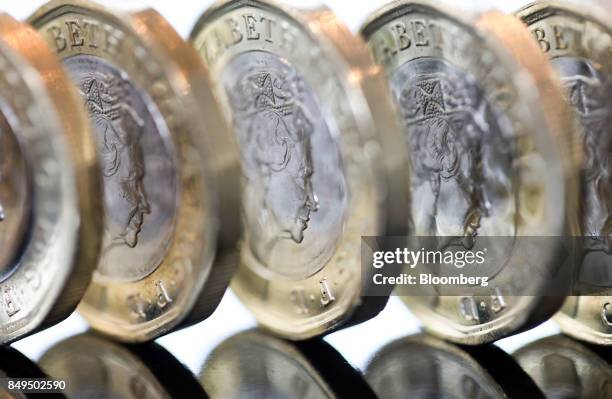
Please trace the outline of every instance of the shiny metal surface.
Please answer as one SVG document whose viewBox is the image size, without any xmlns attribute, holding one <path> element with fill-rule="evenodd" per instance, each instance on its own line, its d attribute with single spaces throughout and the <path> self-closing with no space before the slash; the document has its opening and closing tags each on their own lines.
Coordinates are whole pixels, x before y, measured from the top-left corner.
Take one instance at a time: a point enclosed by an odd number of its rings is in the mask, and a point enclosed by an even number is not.
<svg viewBox="0 0 612 399">
<path fill-rule="evenodd" d="M 32 207 L 31 178 L 23 152 L 18 138 L 4 115 L 0 114 L 0 247 L 2 251 L 0 255 L 0 281 L 5 280 L 16 267 L 23 247 L 27 239 L 26 235 L 30 227 Z"/>
<path fill-rule="evenodd" d="M 543 394 L 531 379 L 508 354 L 493 346 L 483 346 L 475 348 L 457 346 L 427 335 L 420 334 L 399 339 L 384 346 L 373 356 L 365 372 L 366 378 L 381 399 L 403 398 L 407 396 L 417 398 L 513 398 L 519 396 L 534 398 L 544 398 Z"/>
<path fill-rule="evenodd" d="M 443 380 L 429 375 L 432 370 L 438 370 L 438 376 L 448 376 L 443 370 L 445 365 L 456 372 L 455 376 L 469 375 L 475 363 L 480 371 L 502 387 L 502 392 L 519 392 L 514 397 L 530 397 L 529 385 L 508 359 L 493 348 L 485 345 L 478 354 L 479 347 L 461 347 L 446 343 L 432 346 L 437 357 L 428 361 L 426 346 L 414 343 L 407 346 L 409 351 L 388 343 L 404 336 L 407 328 L 399 325 L 398 320 L 411 319 L 399 298 L 391 298 L 388 306 L 378 317 L 351 328 L 341 330 L 326 336 L 324 341 L 314 340 L 291 342 L 274 337 L 260 330 L 253 332 L 254 321 L 230 291 L 215 314 L 204 323 L 172 333 L 158 339 L 156 345 L 135 345 L 144 349 L 136 354 L 133 345 L 122 345 L 100 338 L 77 341 L 87 345 L 76 346 L 65 344 L 76 341 L 73 334 L 79 334 L 86 326 L 73 318 L 49 330 L 14 344 L 17 348 L 39 364 L 53 352 L 58 366 L 56 370 L 65 370 L 63 376 L 84 390 L 83 382 L 96 382 L 97 392 L 103 394 L 114 387 L 128 387 L 124 394 L 129 395 L 129 380 L 136 369 L 143 374 L 139 385 L 151 386 L 144 377 L 153 375 L 165 392 L 178 392 L 174 397 L 182 398 L 189 397 L 173 389 L 178 385 L 193 387 L 194 375 L 203 385 L 205 393 L 212 398 L 225 398 L 224 394 L 240 394 L 246 398 L 261 398 L 270 393 L 289 393 L 275 398 L 300 397 L 290 392 L 319 393 L 321 385 L 328 387 L 336 397 L 351 398 L 368 396 L 371 389 L 364 387 L 361 372 L 370 370 L 369 364 L 392 365 L 376 369 L 385 371 L 375 388 L 388 388 L 386 392 L 404 393 L 404 397 L 417 397 L 425 385 L 448 382 L 447 386 L 454 384 L 455 392 L 480 392 L 467 377 L 464 387 L 456 384 L 460 379 Z M 537 337 L 556 332 L 554 324 L 550 323 L 527 333 L 500 341 L 496 345 L 512 351 Z M 102 366 L 109 368 L 106 380 L 98 372 Z M 391 362 L 382 361 L 380 353 L 390 354 Z M 447 347 L 453 348 L 448 359 L 444 353 Z M 165 349 L 158 353 L 150 349 L 160 346 Z M 402 371 L 407 369 L 413 370 L 407 377 Z M 84 372 L 84 368 L 91 368 L 91 373 Z M 177 360 L 184 366 L 176 368 Z M 105 360 L 101 366 L 100 353 Z M 154 371 L 167 366 L 164 371 Z M 441 364 L 434 359 L 445 360 Z M 64 352 L 54 350 L 62 347 Z M 168 359 L 168 352 L 174 357 Z"/>
<path fill-rule="evenodd" d="M 38 367 L 17 352 L 6 348 L 1 351 L 0 371 L 9 376 L 26 376 L 47 375 L 72 382 L 65 394 L 69 398 L 108 397 L 184 397 L 239 398 L 372 397 L 371 388 L 381 398 L 439 398 L 552 397 L 606 397 L 609 392 L 609 349 L 585 345 L 564 336 L 555 336 L 533 342 L 513 353 L 516 360 L 493 346 L 462 347 L 422 334 L 404 337 L 384 344 L 385 335 L 381 333 L 380 339 L 361 342 L 374 350 L 364 368 L 365 378 L 372 388 L 364 387 L 364 378 L 347 364 L 344 356 L 353 354 L 341 350 L 342 345 L 329 345 L 320 341 L 293 343 L 276 338 L 255 329 L 237 333 L 232 333 L 208 351 L 205 341 L 189 348 L 203 359 L 194 363 L 179 355 L 182 348 L 176 343 L 133 345 L 122 345 L 90 333 L 70 337 L 54 344 L 36 361 Z M 373 320 L 363 323 L 381 327 Z M 200 336 L 207 336 L 204 329 L 197 332 Z M 356 331 L 354 337 L 364 336 Z"/>
<path fill-rule="evenodd" d="M 373 356 L 365 372 L 366 378 L 381 399 L 387 399 L 411 397 L 418 398 L 507 398 L 518 397 L 543 398 L 542 393 L 526 373 L 505 353 L 493 346 L 484 346 L 477 348 L 466 348 L 451 344 L 427 335 L 420 334 L 399 339 L 384 346 Z"/>
<path fill-rule="evenodd" d="M 256 265 L 266 269 L 259 272 L 295 280 L 304 279 L 320 271 L 330 259 L 340 239 L 348 201 L 347 183 L 338 148 L 331 135 L 313 91 L 295 69 L 277 56 L 263 51 L 250 51 L 235 57 L 222 72 L 221 78 L 233 111 L 233 121 L 241 147 L 245 179 L 244 186 L 246 202 L 242 204 L 245 219 L 247 248 Z M 287 259 L 293 259 L 290 266 Z"/>
<path fill-rule="evenodd" d="M 250 330 L 233 336 L 222 342 L 207 358 L 202 368 L 200 380 L 210 397 L 223 399 L 252 398 L 347 398 L 351 397 L 374 398 L 374 394 L 358 372 L 350 367 L 339 353 L 322 341 L 314 340 L 297 343 L 291 343 L 257 330 Z"/>
<path fill-rule="evenodd" d="M 409 167 L 380 69 L 375 67 L 363 42 L 352 34 L 329 10 L 297 11 L 266 1 L 231 1 L 216 4 L 202 16 L 192 32 L 191 39 L 213 76 L 228 119 L 233 121 L 242 153 L 244 200 L 242 207 L 246 233 L 241 248 L 241 263 L 231 287 L 255 315 L 261 325 L 286 338 L 305 339 L 370 318 L 382 309 L 386 299 L 362 296 L 370 283 L 361 281 L 360 242 L 362 235 L 407 234 L 409 225 L 408 191 Z"/>
<path fill-rule="evenodd" d="M 127 282 L 141 280 L 155 271 L 163 259 L 174 235 L 178 192 L 174 151 L 165 122 L 154 104 L 142 88 L 135 87 L 124 72 L 100 58 L 89 55 L 75 55 L 66 59 L 65 66 L 77 84 L 96 131 L 98 150 L 100 154 L 104 184 L 105 224 L 101 258 L 97 270 L 98 276 L 117 282 Z"/>
<path fill-rule="evenodd" d="M 99 231 L 102 215 L 99 198 L 101 191 L 95 145 L 90 136 L 89 125 L 75 89 L 57 59 L 37 32 L 3 13 L 0 18 L 0 146 L 2 164 L 0 168 L 0 200 L 1 212 L 0 243 L 2 247 L 0 266 L 0 344 L 13 341 L 62 320 L 73 311 L 89 283 L 100 248 Z"/>
<path fill-rule="evenodd" d="M 67 382 L 65 393 L 68 398 L 162 398 L 207 398 L 202 388 L 190 372 L 175 358 L 168 352 L 154 343 L 126 346 L 116 343 L 91 333 L 87 333 L 71 337 L 51 347 L 40 359 L 39 366 L 52 378 Z"/>
<path fill-rule="evenodd" d="M 597 295 L 569 298 L 556 318 L 565 333 L 598 344 L 612 345 L 612 309 L 610 291 L 612 286 L 610 234 L 612 230 L 611 196 L 612 182 L 610 175 L 609 157 L 612 151 L 611 137 L 612 87 L 612 61 L 609 56 L 612 45 L 612 26 L 609 21 L 610 11 L 595 6 L 591 11 L 569 3 L 544 1 L 524 8 L 517 13 L 528 25 L 541 50 L 550 58 L 564 85 L 567 99 L 576 112 L 578 122 L 574 134 L 583 144 L 581 216 L 582 251 L 579 258 L 578 285 Z"/>
<path fill-rule="evenodd" d="M 582 129 L 576 129 L 575 134 L 580 136 L 583 146 L 584 155 L 583 160 L 583 197 L 582 232 L 585 237 L 584 247 L 585 255 L 584 266 L 580 273 L 591 283 L 604 286 L 612 282 L 609 272 L 601 264 L 602 253 L 609 254 L 612 249 L 608 241 L 612 230 L 612 219 L 609 208 L 611 199 L 608 193 L 612 187 L 608 169 L 608 157 L 612 151 L 611 140 L 612 134 L 610 122 L 612 122 L 612 83 L 610 79 L 612 70 L 604 70 L 598 60 L 588 60 L 577 56 L 562 56 L 551 59 L 552 64 L 559 73 L 565 89 L 568 100 L 577 112 L 578 118 Z M 612 44 L 612 38 L 608 34 L 608 39 Z"/>
<path fill-rule="evenodd" d="M 577 170 L 574 158 L 574 144 L 571 139 L 569 112 L 562 100 L 562 91 L 553 72 L 523 26 L 516 19 L 493 12 L 480 15 L 462 14 L 450 7 L 441 8 L 428 1 L 413 2 L 395 1 L 372 15 L 362 29 L 378 63 L 384 66 L 403 122 L 412 165 L 412 210 L 416 236 L 449 237 L 435 249 L 487 251 L 484 275 L 492 276 L 490 295 L 438 296 L 403 296 L 406 302 L 430 332 L 459 343 L 476 344 L 490 342 L 542 322 L 558 309 L 563 298 L 536 296 L 546 293 L 546 275 L 553 274 L 563 260 L 559 251 L 560 237 L 574 228 L 577 192 Z M 545 245 L 530 237 L 552 237 Z"/>
<path fill-rule="evenodd" d="M 43 35 L 75 79 L 94 128 L 104 185 L 105 227 L 98 232 L 104 237 L 102 255 L 92 282 L 79 308 L 93 328 L 122 341 L 139 342 L 150 340 L 180 325 L 188 325 L 208 317 L 216 307 L 228 283 L 235 265 L 227 260 L 235 252 L 241 224 L 235 218 L 240 198 L 238 150 L 233 137 L 228 131 L 210 87 L 208 72 L 199 61 L 196 52 L 179 36 L 162 16 L 150 9 L 125 13 L 115 13 L 92 1 L 52 1 L 36 11 L 29 20 Z"/>
<path fill-rule="evenodd" d="M 412 155 L 414 176 L 412 181 L 414 206 L 420 210 L 414 216 L 415 229 L 423 235 L 436 235 L 462 238 L 459 243 L 450 242 L 442 244 L 443 248 L 460 245 L 467 249 L 474 247 L 477 236 L 513 236 L 517 233 L 518 181 L 512 162 L 516 157 L 515 144 L 507 130 L 511 128 L 509 119 L 499 108 L 490 104 L 475 76 L 454 66 L 443 59 L 432 57 L 415 58 L 401 65 L 390 78 L 391 87 L 403 118 Z M 505 252 L 508 248 L 502 248 L 500 252 Z"/>
<path fill-rule="evenodd" d="M 381 399 L 403 398 L 408 391 L 418 398 L 434 397 L 439 398 L 456 398 L 473 397 L 502 398 L 507 397 L 499 386 L 487 372 L 465 353 L 456 347 L 430 337 L 420 336 L 393 342 L 376 354 L 366 370 L 366 378 Z"/>
</svg>

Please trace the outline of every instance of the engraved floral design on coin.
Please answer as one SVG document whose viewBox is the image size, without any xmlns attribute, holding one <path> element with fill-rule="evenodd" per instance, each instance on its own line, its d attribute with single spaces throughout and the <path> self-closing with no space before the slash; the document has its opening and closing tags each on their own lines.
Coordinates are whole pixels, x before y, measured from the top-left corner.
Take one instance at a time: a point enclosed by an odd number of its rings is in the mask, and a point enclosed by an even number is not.
<svg viewBox="0 0 612 399">
<path fill-rule="evenodd" d="M 215 309 L 231 277 L 231 264 L 214 262 L 215 255 L 226 256 L 236 245 L 241 225 L 233 220 L 238 209 L 239 187 L 236 182 L 239 171 L 238 151 L 210 89 L 207 72 L 191 46 L 181 39 L 165 19 L 151 9 L 126 14 L 114 13 L 91 1 L 53 1 L 37 11 L 30 20 L 56 52 L 77 85 L 93 126 L 101 167 L 99 172 L 104 186 L 104 220 L 102 250 L 95 275 L 79 309 L 94 329 L 123 341 L 136 342 L 149 340 L 180 326 L 203 320 Z"/>
<path fill-rule="evenodd" d="M 583 252 L 578 263 L 578 288 L 598 296 L 569 297 L 556 319 L 564 332 L 578 338 L 600 344 L 612 345 L 612 318 L 609 306 L 612 283 L 612 240 L 612 173 L 610 161 L 612 150 L 612 64 L 610 56 L 612 49 L 612 26 L 609 21 L 611 13 L 604 9 L 584 10 L 563 2 L 543 1 L 516 12 L 528 25 L 534 39 L 560 75 L 566 92 L 566 98 L 575 111 L 577 123 L 574 130 L 575 139 L 583 144 L 582 158 L 581 211 L 580 220 Z"/>
<path fill-rule="evenodd" d="M 401 297 L 430 331 L 449 340 L 469 344 L 490 342 L 546 320 L 560 305 L 562 296 L 550 299 L 534 296 L 544 290 L 558 263 L 558 239 L 537 240 L 530 237 L 558 237 L 568 231 L 574 204 L 576 173 L 568 156 L 571 152 L 567 114 L 552 112 L 564 109 L 561 87 L 555 83 L 552 71 L 518 20 L 493 13 L 463 17 L 451 9 L 440 9 L 427 2 L 397 1 L 373 14 L 362 30 L 377 62 L 385 68 L 398 111 L 402 118 L 412 166 L 412 211 L 416 237 L 436 237 L 437 250 L 484 251 L 486 262 L 478 266 L 477 274 L 489 276 L 489 293 L 452 296 L 432 290 Z M 449 265 L 425 265 L 444 268 Z"/>
<path fill-rule="evenodd" d="M 244 198 L 242 209 L 245 233 L 241 249 L 241 264 L 232 284 L 234 290 L 263 326 L 291 339 L 305 339 L 370 317 L 380 311 L 383 300 L 361 297 L 369 284 L 361 284 L 359 252 L 361 235 L 406 234 L 409 221 L 408 196 L 409 168 L 388 94 L 379 71 L 373 65 L 365 45 L 345 28 L 328 9 L 309 12 L 290 10 L 266 1 L 230 2 L 211 7 L 197 22 L 190 38 L 211 71 L 228 120 L 232 121 L 241 151 Z"/>
</svg>

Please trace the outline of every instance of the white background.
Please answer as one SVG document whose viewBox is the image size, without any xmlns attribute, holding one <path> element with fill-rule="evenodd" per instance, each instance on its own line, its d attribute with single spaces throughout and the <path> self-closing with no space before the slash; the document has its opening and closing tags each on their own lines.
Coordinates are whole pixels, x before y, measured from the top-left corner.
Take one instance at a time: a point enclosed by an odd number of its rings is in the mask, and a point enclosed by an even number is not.
<svg viewBox="0 0 612 399">
<path fill-rule="evenodd" d="M 180 360 L 195 372 L 199 370 L 206 356 L 211 349 L 231 334 L 255 325 L 254 319 L 230 291 L 224 298 L 221 305 L 211 318 L 193 327 L 179 331 L 158 339 L 159 343 L 168 349 Z M 347 360 L 356 367 L 363 369 L 374 352 L 389 341 L 419 331 L 419 323 L 402 304 L 398 298 L 391 298 L 387 307 L 378 317 L 361 325 L 332 334 L 325 338 L 329 342 L 344 355 Z M 131 9 L 149 6 L 155 8 L 164 15 L 183 37 L 187 36 L 197 18 L 212 2 L 207 0 L 198 1 L 164 0 L 115 0 L 102 3 L 117 7 Z M 49 347 L 65 337 L 86 330 L 86 325 L 76 313 L 64 322 L 43 332 L 13 344 L 19 350 L 35 360 Z M 329 0 L 327 4 L 356 32 L 370 12 L 386 3 L 380 0 L 358 1 Z M 543 336 L 553 334 L 558 331 L 553 322 L 549 321 L 537 328 L 525 333 L 500 341 L 498 345 L 510 352 L 526 343 Z M 24 1 L 0 0 L 0 9 L 19 19 L 24 19 L 46 1 L 39 0 Z M 460 5 L 475 10 L 482 10 L 493 7 L 510 13 L 528 2 L 523 0 L 500 0 L 496 2 L 481 1 L 465 2 L 451 2 L 455 8 Z M 320 4 L 312 1 L 287 0 L 286 4 L 312 8 Z"/>
</svg>

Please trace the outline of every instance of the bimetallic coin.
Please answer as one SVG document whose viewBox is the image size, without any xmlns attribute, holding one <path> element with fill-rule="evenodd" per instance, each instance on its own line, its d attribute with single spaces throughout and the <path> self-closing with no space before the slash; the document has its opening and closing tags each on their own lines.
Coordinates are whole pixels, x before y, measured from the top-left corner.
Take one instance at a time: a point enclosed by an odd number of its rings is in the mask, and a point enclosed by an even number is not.
<svg viewBox="0 0 612 399">
<path fill-rule="evenodd" d="M 77 92 L 55 56 L 44 40 L 36 31 L 2 13 L 0 19 L 0 243 L 2 250 L 0 257 L 0 344 L 9 342 L 59 321 L 69 315 L 77 305 L 90 280 L 100 248 L 99 230 L 102 218 L 102 209 L 99 199 L 101 191 L 96 154 L 87 119 Z"/>
<path fill-rule="evenodd" d="M 233 336 L 225 340 L 210 353 L 202 367 L 200 379 L 206 391 L 212 399 L 267 398 L 301 398 L 305 399 L 326 398 L 372 398 L 376 397 L 363 378 L 338 352 L 322 340 L 312 340 L 294 343 L 277 338 L 258 330 L 251 330 Z"/>
<path fill-rule="evenodd" d="M 242 154 L 244 199 L 242 206 L 245 234 L 241 249 L 241 264 L 231 286 L 263 326 L 285 337 L 303 339 L 327 332 L 334 328 L 364 320 L 378 313 L 387 301 L 383 298 L 363 297 L 368 282 L 361 281 L 360 242 L 362 235 L 405 235 L 408 227 L 408 166 L 389 98 L 379 68 L 375 67 L 364 44 L 354 36 L 327 10 L 297 13 L 265 1 L 233 1 L 215 6 L 202 16 L 192 32 L 191 40 L 210 69 L 229 119 L 233 122 Z"/>
<path fill-rule="evenodd" d="M 0 115 L 0 145 L 1 153 L 0 177 L 2 184 L 0 188 L 0 246 L 7 249 L 0 254 L 0 279 L 6 278 L 17 263 L 21 243 L 25 240 L 31 214 L 31 193 L 28 188 L 31 183 L 26 162 L 23 155 L 20 144 L 9 123 L 4 115 Z"/>
<path fill-rule="evenodd" d="M 170 398 L 186 398 L 201 399 L 208 398 L 195 376 L 167 351 L 155 343 L 148 343 L 133 345 L 121 345 L 91 333 L 86 333 L 81 335 L 71 337 L 58 343 L 45 352 L 39 360 L 40 366 L 51 378 L 66 381 L 65 394 L 71 398 L 124 398 L 128 399 L 149 398 L 161 399 Z"/>
<path fill-rule="evenodd" d="M 78 87 L 94 128 L 104 188 L 105 223 L 100 232 L 103 236 L 102 251 L 93 281 L 80 306 L 80 311 L 95 329 L 124 341 L 144 341 L 160 335 L 179 325 L 202 320 L 214 310 L 227 286 L 232 270 L 231 264 L 223 261 L 235 248 L 241 226 L 235 217 L 239 202 L 239 155 L 233 136 L 229 133 L 210 89 L 207 72 L 192 47 L 182 39 L 159 14 L 149 9 L 126 15 L 117 15 L 92 2 L 76 1 L 53 1 L 39 9 L 29 20 L 42 33 L 61 59 Z"/>
<path fill-rule="evenodd" d="M 612 149 L 612 13 L 603 9 L 599 10 L 595 5 L 587 11 L 586 7 L 554 2 L 542 1 L 520 10 L 517 14 L 527 23 L 532 34 L 561 76 L 568 100 L 575 109 L 579 123 L 575 131 L 576 138 L 583 143 L 581 218 L 582 253 L 579 261 L 578 285 L 594 296 L 569 297 L 556 319 L 564 332 L 578 338 L 600 344 L 612 345 L 612 177 L 609 161 Z"/>
<path fill-rule="evenodd" d="M 401 338 L 386 345 L 375 354 L 366 367 L 365 377 L 380 399 L 421 398 L 511 398 L 519 397 L 540 398 L 544 397 L 533 381 L 510 356 L 495 346 L 467 347 L 460 347 L 424 334 Z"/>
<path fill-rule="evenodd" d="M 571 398 L 591 399 L 608 398 L 612 397 L 612 366 L 608 347 L 590 347 L 563 335 L 558 335 L 541 339 L 517 350 L 513 355 L 520 365 L 535 381 L 547 397 L 552 399 Z M 607 352 L 608 356 L 601 356 L 597 351 Z"/>
<path fill-rule="evenodd" d="M 451 296 L 432 292 L 403 298 L 429 331 L 450 340 L 467 344 L 490 342 L 542 322 L 559 309 L 564 293 L 545 298 L 549 275 L 558 267 L 561 236 L 571 229 L 577 194 L 575 164 L 569 130 L 570 120 L 552 69 L 518 19 L 495 13 L 464 17 L 452 10 L 440 9 L 426 1 L 396 1 L 375 13 L 362 29 L 378 63 L 384 66 L 398 111 L 403 120 L 412 166 L 412 210 L 416 237 L 439 237 L 437 251 L 482 251 L 487 254 L 479 271 L 490 277 L 490 293 Z"/>
</svg>

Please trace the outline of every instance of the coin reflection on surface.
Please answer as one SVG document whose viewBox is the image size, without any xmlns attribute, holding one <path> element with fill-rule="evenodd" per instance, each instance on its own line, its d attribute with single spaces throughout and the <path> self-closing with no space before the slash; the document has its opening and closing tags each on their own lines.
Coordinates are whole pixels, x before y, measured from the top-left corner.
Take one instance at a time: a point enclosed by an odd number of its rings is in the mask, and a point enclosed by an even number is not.
<svg viewBox="0 0 612 399">
<path fill-rule="evenodd" d="M 409 398 L 508 398 L 519 392 L 524 397 L 542 397 L 541 393 L 531 380 L 505 352 L 495 346 L 484 346 L 473 348 L 461 347 L 424 334 L 419 334 L 402 338 L 392 342 L 378 351 L 370 361 L 365 372 L 366 379 L 381 399 Z"/>
<path fill-rule="evenodd" d="M 376 397 L 357 370 L 352 368 L 341 355 L 325 342 L 318 340 L 312 340 L 294 343 L 277 338 L 257 330 L 250 330 L 230 337 L 213 350 L 202 367 L 200 379 L 207 393 L 213 398 L 233 399 L 238 398 L 301 398 L 305 399 L 316 398 L 339 398 L 352 397 L 367 398 Z"/>
<path fill-rule="evenodd" d="M 548 398 L 612 398 L 612 367 L 610 361 L 611 357 L 609 348 L 598 347 L 580 343 L 564 335 L 558 335 L 538 340 L 516 351 L 513 356 L 538 385 Z"/>
<path fill-rule="evenodd" d="M 67 381 L 66 395 L 70 398 L 200 398 L 207 397 L 200 385 L 191 373 L 181 363 L 162 347 L 154 343 L 135 345 L 121 345 L 91 333 L 86 333 L 63 340 L 51 348 L 41 357 L 39 364 L 51 377 Z"/>
<path fill-rule="evenodd" d="M 9 378 L 47 378 L 48 376 L 33 362 L 14 348 L 6 346 L 7 347 L 0 347 L 0 379 Z M 39 397 L 37 396 L 19 392 L 7 391 L 0 387 L 0 399 L 17 399 L 33 397 Z M 64 398 L 63 394 L 56 393 L 52 394 L 48 394 L 44 397 L 55 398 Z"/>
</svg>

